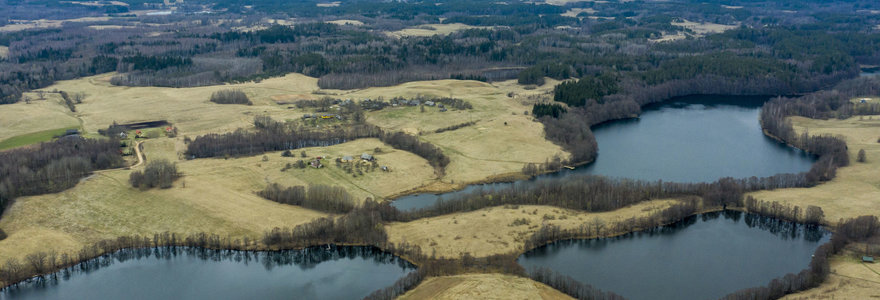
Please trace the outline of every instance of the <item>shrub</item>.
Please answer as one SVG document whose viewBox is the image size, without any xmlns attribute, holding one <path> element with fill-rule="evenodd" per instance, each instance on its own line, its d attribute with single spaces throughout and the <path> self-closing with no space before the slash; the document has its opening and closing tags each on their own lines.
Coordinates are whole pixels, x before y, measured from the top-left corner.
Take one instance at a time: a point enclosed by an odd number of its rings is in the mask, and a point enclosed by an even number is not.
<svg viewBox="0 0 880 300">
<path fill-rule="evenodd" d="M 148 163 L 143 171 L 136 171 L 131 173 L 129 180 L 132 186 L 142 189 L 147 189 L 155 187 L 163 188 L 163 189 L 172 187 L 173 181 L 180 177 L 175 164 L 161 158 L 160 160 L 152 161 Z"/>
<path fill-rule="evenodd" d="M 213 93 L 209 101 L 220 104 L 238 104 L 251 105 L 253 104 L 249 99 L 245 93 L 239 90 L 222 90 Z"/>
</svg>

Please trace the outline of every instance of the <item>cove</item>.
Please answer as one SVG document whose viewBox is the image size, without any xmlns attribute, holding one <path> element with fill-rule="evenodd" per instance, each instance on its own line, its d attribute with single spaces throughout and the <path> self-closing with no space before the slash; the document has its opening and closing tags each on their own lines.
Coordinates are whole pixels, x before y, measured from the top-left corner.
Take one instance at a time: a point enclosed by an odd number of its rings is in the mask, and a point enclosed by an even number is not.
<svg viewBox="0 0 880 300">
<path fill-rule="evenodd" d="M 564 169 L 558 172 L 539 176 L 530 180 L 542 180 L 577 174 L 588 174 L 653 181 L 659 180 L 675 182 L 711 182 L 723 177 L 746 178 L 754 176 L 763 177 L 783 173 L 798 173 L 808 171 L 816 158 L 800 150 L 788 146 L 764 135 L 759 122 L 760 109 L 768 97 L 754 97 L 702 95 L 677 98 L 656 104 L 645 106 L 639 118 L 610 121 L 592 127 L 599 149 L 598 156 L 594 162 L 572 170 Z M 510 182 L 484 185 L 471 185 L 462 190 L 439 195 L 431 194 L 419 194 L 401 197 L 391 204 L 401 210 L 411 210 L 429 206 L 436 202 L 439 196 L 449 199 L 479 190 L 508 187 Z"/>
<path fill-rule="evenodd" d="M 0 299 L 360 299 L 381 288 L 389 286 L 415 268 L 409 262 L 372 247 L 323 246 L 296 250 L 274 251 L 239 251 L 181 247 L 127 249 L 90 260 L 40 279 L 34 279 L 3 289 L 0 293 Z"/>
<path fill-rule="evenodd" d="M 527 269 L 545 267 L 602 290 L 613 292 L 629 299 L 717 299 L 737 290 L 766 285 L 773 279 L 789 273 L 797 273 L 808 267 L 813 253 L 822 244 L 830 240 L 830 233 L 818 226 L 810 226 L 734 211 L 726 211 L 693 216 L 674 224 L 614 238 L 560 241 L 534 249 L 522 255 L 517 261 Z"/>
</svg>

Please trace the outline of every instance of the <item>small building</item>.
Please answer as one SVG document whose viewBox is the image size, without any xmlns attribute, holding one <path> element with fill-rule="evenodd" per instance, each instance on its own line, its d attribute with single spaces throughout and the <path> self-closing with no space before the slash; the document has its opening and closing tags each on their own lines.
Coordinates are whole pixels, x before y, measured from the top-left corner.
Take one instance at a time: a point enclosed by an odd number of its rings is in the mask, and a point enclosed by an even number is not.
<svg viewBox="0 0 880 300">
<path fill-rule="evenodd" d="M 321 159 L 315 159 L 310 162 L 310 166 L 314 168 L 322 168 L 323 166 L 320 160 Z"/>
<path fill-rule="evenodd" d="M 363 153 L 360 158 L 366 161 L 373 161 L 374 157 L 371 155 L 367 153 Z"/>
<path fill-rule="evenodd" d="M 436 104 L 432 101 L 427 101 L 426 100 L 425 105 L 429 106 L 433 106 Z"/>
<path fill-rule="evenodd" d="M 126 139 L 127 137 L 127 133 L 125 132 L 120 132 L 118 135 L 120 139 Z"/>
<path fill-rule="evenodd" d="M 420 104 L 419 100 L 410 100 L 409 103 L 410 106 L 418 106 Z"/>
<path fill-rule="evenodd" d="M 863 262 L 870 263 L 874 263 L 874 258 L 871 256 L 863 256 L 862 259 Z"/>
<path fill-rule="evenodd" d="M 439 112 L 440 111 L 441 112 L 445 112 L 448 110 L 445 108 L 440 108 Z"/>
<path fill-rule="evenodd" d="M 445 105 L 441 103 L 437 104 L 439 108 L 445 108 Z"/>
<path fill-rule="evenodd" d="M 390 172 L 390 169 L 386 166 L 381 166 L 381 170 L 385 172 Z"/>
<path fill-rule="evenodd" d="M 351 156 L 343 156 L 341 160 L 343 162 L 349 162 L 353 161 L 353 157 Z"/>
<path fill-rule="evenodd" d="M 871 99 L 867 98 L 862 98 L 861 100 L 860 98 L 860 103 L 866 103 Z"/>
</svg>

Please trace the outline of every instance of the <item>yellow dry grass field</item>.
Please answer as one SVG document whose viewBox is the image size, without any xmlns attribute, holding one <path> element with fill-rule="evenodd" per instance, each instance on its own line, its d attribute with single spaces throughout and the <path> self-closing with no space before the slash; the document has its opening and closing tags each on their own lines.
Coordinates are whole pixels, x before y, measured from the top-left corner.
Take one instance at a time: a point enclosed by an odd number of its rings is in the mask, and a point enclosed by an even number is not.
<svg viewBox="0 0 880 300">
<path fill-rule="evenodd" d="M 593 14 L 597 12 L 595 9 L 589 8 L 571 8 L 566 12 L 561 14 L 562 16 L 571 17 L 576 17 L 581 13 Z"/>
<path fill-rule="evenodd" d="M 399 130 L 415 134 L 422 133 L 422 139 L 440 147 L 451 159 L 441 186 L 455 185 L 483 181 L 490 177 L 520 172 L 526 163 L 541 163 L 558 156 L 564 159 L 569 156 L 564 150 L 544 138 L 543 125 L 523 113 L 531 110 L 531 105 L 518 98 L 508 97 L 508 93 L 540 93 L 545 89 L 552 88 L 552 83 L 546 84 L 535 91 L 526 91 L 515 85 L 515 81 L 502 82 L 498 87 L 478 81 L 437 80 L 405 83 L 397 86 L 365 89 L 342 95 L 354 99 L 383 97 L 387 99 L 397 96 L 408 97 L 456 97 L 470 102 L 474 108 L 470 110 L 451 110 L 441 113 L 437 107 L 425 107 L 425 112 L 420 112 L 420 107 L 390 107 L 368 114 L 368 122 L 387 129 Z M 434 135 L 435 130 L 468 122 L 476 122 L 476 124 Z"/>
<path fill-rule="evenodd" d="M 123 123 L 158 120 L 166 120 L 177 126 L 180 136 L 194 137 L 208 133 L 219 133 L 233 131 L 239 128 L 251 128 L 253 117 L 257 115 L 268 115 L 278 120 L 298 120 L 305 111 L 298 109 L 289 109 L 290 104 L 278 105 L 301 99 L 315 99 L 328 95 L 334 97 L 358 99 L 383 97 L 387 99 L 399 96 L 457 97 L 469 101 L 475 108 L 471 110 L 452 110 L 442 113 L 435 107 L 427 107 L 423 114 L 417 107 L 397 107 L 369 113 L 367 121 L 386 129 L 399 130 L 415 134 L 423 133 L 423 140 L 439 145 L 451 159 L 446 175 L 432 190 L 455 188 L 467 183 L 485 181 L 491 177 L 519 173 L 525 163 L 541 163 L 558 156 L 564 159 L 569 156 L 561 148 L 545 139 L 542 125 L 525 114 L 531 107 L 530 95 L 546 95 L 557 81 L 551 80 L 545 85 L 528 90 L 512 81 L 497 83 L 496 86 L 476 81 L 446 80 L 412 82 L 390 87 L 371 88 L 352 91 L 325 90 L 318 93 L 317 79 L 298 74 L 248 83 L 188 88 L 135 87 L 112 86 L 108 81 L 116 74 L 111 73 L 79 79 L 59 82 L 45 89 L 86 94 L 83 104 L 77 104 L 77 113 L 65 113 L 66 107 L 59 104 L 61 98 L 37 103 L 48 107 L 13 104 L 10 108 L 29 109 L 25 111 L 6 110 L 0 113 L 10 125 L 31 122 L 33 126 L 4 127 L 0 132 L 0 137 L 8 137 L 50 129 L 68 127 L 79 119 L 87 132 L 93 133 L 108 126 L 114 122 Z M 243 90 L 255 104 L 252 106 L 215 104 L 208 100 L 213 92 L 226 89 Z M 435 130 L 472 121 L 477 124 L 439 134 L 432 134 Z M 372 196 L 387 197 L 392 189 L 363 188 Z M 51 120 L 62 124 L 37 124 L 32 120 Z M 184 149 L 181 143 L 172 153 L 172 158 Z M 423 185 L 413 185 L 409 190 L 418 188 Z M 418 176 L 413 179 L 423 180 L 425 176 Z"/>
<path fill-rule="evenodd" d="M 85 6 L 90 6 L 99 7 L 115 5 L 118 6 L 123 6 L 128 7 L 129 5 L 130 4 L 118 1 L 61 1 L 61 3 L 67 3 Z"/>
<path fill-rule="evenodd" d="M 399 38 L 413 36 L 424 37 L 438 35 L 447 35 L 457 31 L 476 28 L 485 29 L 492 28 L 489 26 L 473 26 L 460 23 L 453 23 L 449 24 L 426 24 L 385 33 L 389 36 Z"/>
<path fill-rule="evenodd" d="M 110 17 L 83 17 L 83 18 L 56 20 L 48 20 L 44 19 L 34 20 L 10 20 L 10 24 L 4 26 L 0 26 L 0 32 L 12 32 L 30 29 L 45 28 L 56 28 L 61 27 L 63 22 L 100 22 L 110 20 Z"/>
<path fill-rule="evenodd" d="M 267 161 L 260 156 L 231 159 L 200 159 L 188 161 L 177 161 L 177 153 L 183 149 L 180 139 L 157 138 L 144 141 L 144 153 L 147 160 L 166 159 L 177 162 L 179 171 L 185 175 L 170 189 L 141 191 L 128 186 L 129 170 L 100 171 L 73 188 L 61 193 L 19 198 L 8 210 L 0 221 L 0 226 L 10 237 L 0 242 L 0 258 L 21 258 L 30 253 L 51 250 L 73 252 L 85 246 L 103 239 L 135 234 L 150 235 L 167 231 L 185 234 L 204 232 L 239 238 L 258 239 L 264 231 L 277 227 L 291 227 L 327 215 L 295 206 L 279 204 L 261 198 L 255 194 L 271 182 L 289 186 L 315 183 L 341 186 L 354 195 L 356 199 L 375 198 L 397 193 L 431 180 L 435 174 L 425 160 L 409 152 L 395 150 L 375 139 L 364 139 L 329 147 L 302 148 L 311 157 L 352 155 L 356 157 L 365 152 L 372 153 L 378 147 L 382 151 L 374 155 L 381 164 L 391 167 L 391 172 L 376 170 L 354 178 L 328 160 L 322 169 L 298 169 L 280 170 L 288 163 L 295 163 L 301 157 L 291 158 L 282 157 L 280 152 L 266 153 Z"/>
<path fill-rule="evenodd" d="M 36 93 L 25 93 L 26 96 L 33 99 L 29 105 L 23 101 L 13 104 L 5 104 L 0 111 L 0 141 L 8 139 L 12 137 L 37 132 L 61 128 L 75 127 L 80 125 L 79 120 L 71 113 L 67 107 L 61 104 L 61 99 L 59 95 L 49 93 L 45 94 L 46 100 L 36 100 L 39 98 Z"/>
<path fill-rule="evenodd" d="M 802 292 L 783 297 L 782 299 L 792 300 L 799 299 L 873 299 L 880 298 L 880 264 L 867 264 L 862 262 L 853 255 L 844 254 L 833 257 L 830 264 L 831 269 L 831 273 L 826 280 L 818 287 Z"/>
<path fill-rule="evenodd" d="M 808 131 L 812 135 L 823 134 L 839 135 L 843 137 L 847 143 L 851 162 L 850 166 L 837 169 L 837 176 L 831 181 L 812 188 L 782 189 L 770 191 L 762 191 L 749 194 L 757 199 L 767 201 L 777 201 L 782 203 L 804 207 L 808 205 L 815 205 L 823 208 L 827 222 L 834 224 L 841 218 L 850 218 L 865 215 L 880 215 L 880 160 L 880 144 L 878 140 L 880 136 L 880 116 L 869 117 L 865 116 L 846 119 L 817 120 L 800 117 L 791 118 L 795 129 L 799 132 Z M 865 149 L 867 162 L 863 163 L 856 162 L 857 153 L 861 149 Z"/>
<path fill-rule="evenodd" d="M 4 58 L 2 59 L 8 58 L 9 50 L 10 49 L 6 46 L 0 46 L 0 58 Z"/>
<path fill-rule="evenodd" d="M 603 3 L 609 3 L 609 1 L 597 0 L 546 0 L 543 2 L 550 5 L 563 6 L 564 6 L 570 3 L 586 2 Z M 619 1 L 622 2 L 627 2 L 625 1 Z"/>
<path fill-rule="evenodd" d="M 91 25 L 87 27 L 95 30 L 111 30 L 122 29 L 135 28 L 138 26 L 122 25 Z"/>
<path fill-rule="evenodd" d="M 166 120 L 174 124 L 178 129 L 180 134 L 193 136 L 213 132 L 226 132 L 241 128 L 251 127 L 254 115 L 266 114 L 280 120 L 299 118 L 303 112 L 291 110 L 275 104 L 271 97 L 280 95 L 297 94 L 309 94 L 317 89 L 317 79 L 297 74 L 264 80 L 258 83 L 252 82 L 230 85 L 222 85 L 188 88 L 132 87 L 112 86 L 108 80 L 116 74 L 111 73 L 67 81 L 61 81 L 45 89 L 50 90 L 56 89 L 72 93 L 85 93 L 86 97 L 82 104 L 77 105 L 77 116 L 83 120 L 85 130 L 92 132 L 105 128 L 114 122 L 122 123 L 157 120 Z M 236 89 L 244 91 L 254 103 L 254 106 L 216 104 L 209 101 L 212 92 L 226 89 Z"/>
<path fill-rule="evenodd" d="M 661 37 L 653 39 L 649 39 L 649 41 L 654 42 L 664 42 L 680 40 L 688 38 L 687 37 L 687 35 L 681 32 L 671 33 L 664 32 Z"/>
<path fill-rule="evenodd" d="M 339 1 L 333 1 L 335 2 L 323 3 L 317 3 L 316 6 L 319 7 L 336 7 L 340 6 L 341 2 Z"/>
<path fill-rule="evenodd" d="M 343 187 L 357 199 L 362 200 L 368 197 L 376 199 L 390 196 L 427 183 L 434 179 L 433 170 L 424 159 L 408 152 L 394 149 L 376 139 L 361 139 L 354 141 L 328 147 L 314 147 L 299 149 L 292 151 L 295 157 L 282 157 L 280 152 L 269 152 L 264 155 L 269 159 L 263 162 L 262 155 L 249 157 L 230 159 L 199 159 L 182 162 L 179 165 L 189 178 L 190 171 L 195 174 L 208 173 L 244 173 L 259 180 L 260 184 L 236 187 L 237 190 L 258 191 L 270 183 L 278 183 L 285 186 L 320 184 Z M 373 154 L 380 166 L 388 166 L 391 172 L 383 172 L 379 168 L 355 177 L 335 165 L 335 159 L 348 155 L 357 158 L 363 153 Z M 297 160 L 303 160 L 307 162 L 317 156 L 329 157 L 323 161 L 324 167 L 320 169 L 309 167 L 302 169 L 292 168 L 285 171 L 281 171 L 288 163 L 295 164 Z M 149 141 L 145 148 L 149 159 L 152 155 L 149 150 Z M 301 151 L 305 151 L 309 158 L 300 158 Z M 381 153 L 374 153 L 375 148 L 381 148 Z M 367 165 L 362 163 L 362 169 L 366 169 Z"/>
<path fill-rule="evenodd" d="M 689 21 L 685 19 L 679 19 L 671 22 L 671 24 L 675 26 L 680 26 L 692 30 L 698 36 L 702 36 L 711 33 L 720 33 L 730 29 L 734 29 L 738 26 L 732 25 L 725 25 L 707 22 L 702 22 L 700 23 Z"/>
<path fill-rule="evenodd" d="M 199 166 L 204 161 L 180 162 L 178 167 L 186 176 L 176 182 L 174 188 L 140 191 L 127 184 L 130 171 L 121 169 L 97 173 L 69 190 L 60 193 L 20 198 L 5 211 L 0 226 L 10 237 L 0 242 L 0 255 L 3 259 L 16 258 L 20 260 L 28 254 L 40 251 L 54 250 L 73 254 L 84 246 L 104 239 L 137 234 L 146 235 L 168 231 L 183 234 L 204 232 L 237 238 L 246 237 L 257 239 L 265 231 L 275 227 L 291 227 L 325 215 L 321 213 L 294 206 L 275 203 L 259 197 L 253 193 L 265 185 L 264 175 L 234 164 Z M 147 152 L 148 158 L 157 155 Z"/>
<path fill-rule="evenodd" d="M 423 252 L 441 257 L 459 257 L 466 252 L 478 257 L 521 251 L 525 240 L 545 224 L 557 225 L 564 229 L 577 228 L 583 224 L 589 224 L 597 219 L 610 225 L 634 217 L 645 216 L 668 207 L 675 203 L 675 200 L 654 200 L 609 212 L 588 213 L 549 206 L 526 205 L 522 206 L 491 207 L 470 212 L 446 215 L 418 220 L 406 223 L 393 223 L 386 226 L 390 241 L 396 243 L 405 242 L 420 246 Z M 528 224 L 514 226 L 514 220 L 525 219 Z"/>
<path fill-rule="evenodd" d="M 434 277 L 426 279 L 416 288 L 397 298 L 402 300 L 417 299 L 524 299 L 572 299 L 572 298 L 550 287 L 538 282 L 533 281 L 527 278 L 498 274 L 466 274 L 454 276 Z"/>
<path fill-rule="evenodd" d="M 343 25 L 359 26 L 363 26 L 364 24 L 362 21 L 345 19 L 340 19 L 338 20 L 328 21 L 325 23 L 330 23 L 342 26 Z"/>
</svg>

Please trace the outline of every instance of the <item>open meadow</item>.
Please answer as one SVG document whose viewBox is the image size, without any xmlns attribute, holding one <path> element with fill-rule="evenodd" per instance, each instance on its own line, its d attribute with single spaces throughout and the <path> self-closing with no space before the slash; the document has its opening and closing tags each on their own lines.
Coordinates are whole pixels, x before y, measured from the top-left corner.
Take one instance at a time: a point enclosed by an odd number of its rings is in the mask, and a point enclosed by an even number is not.
<svg viewBox="0 0 880 300">
<path fill-rule="evenodd" d="M 677 200 L 654 200 L 608 212 L 589 213 L 549 206 L 525 205 L 513 205 L 486 208 L 469 212 L 452 214 L 422 219 L 404 223 L 393 223 L 386 226 L 390 241 L 397 243 L 404 242 L 420 246 L 423 252 L 442 257 L 458 257 L 465 253 L 475 257 L 485 257 L 490 255 L 512 253 L 522 251 L 525 240 L 540 229 L 542 225 L 556 225 L 563 229 L 570 229 L 599 222 L 604 226 L 611 225 L 635 217 L 647 216 L 675 204 Z"/>
<path fill-rule="evenodd" d="M 457 31 L 469 29 L 489 29 L 493 27 L 489 26 L 473 26 L 460 23 L 453 23 L 449 24 L 425 24 L 396 31 L 386 32 L 386 35 L 398 38 L 415 36 L 420 37 L 424 37 L 438 35 L 447 35 Z"/>
<path fill-rule="evenodd" d="M 415 289 L 408 292 L 400 297 L 401 300 L 418 299 L 538 299 L 572 299 L 572 298 L 544 284 L 525 278 L 510 275 L 492 274 L 467 274 L 461 275 L 428 278 Z"/>
</svg>

